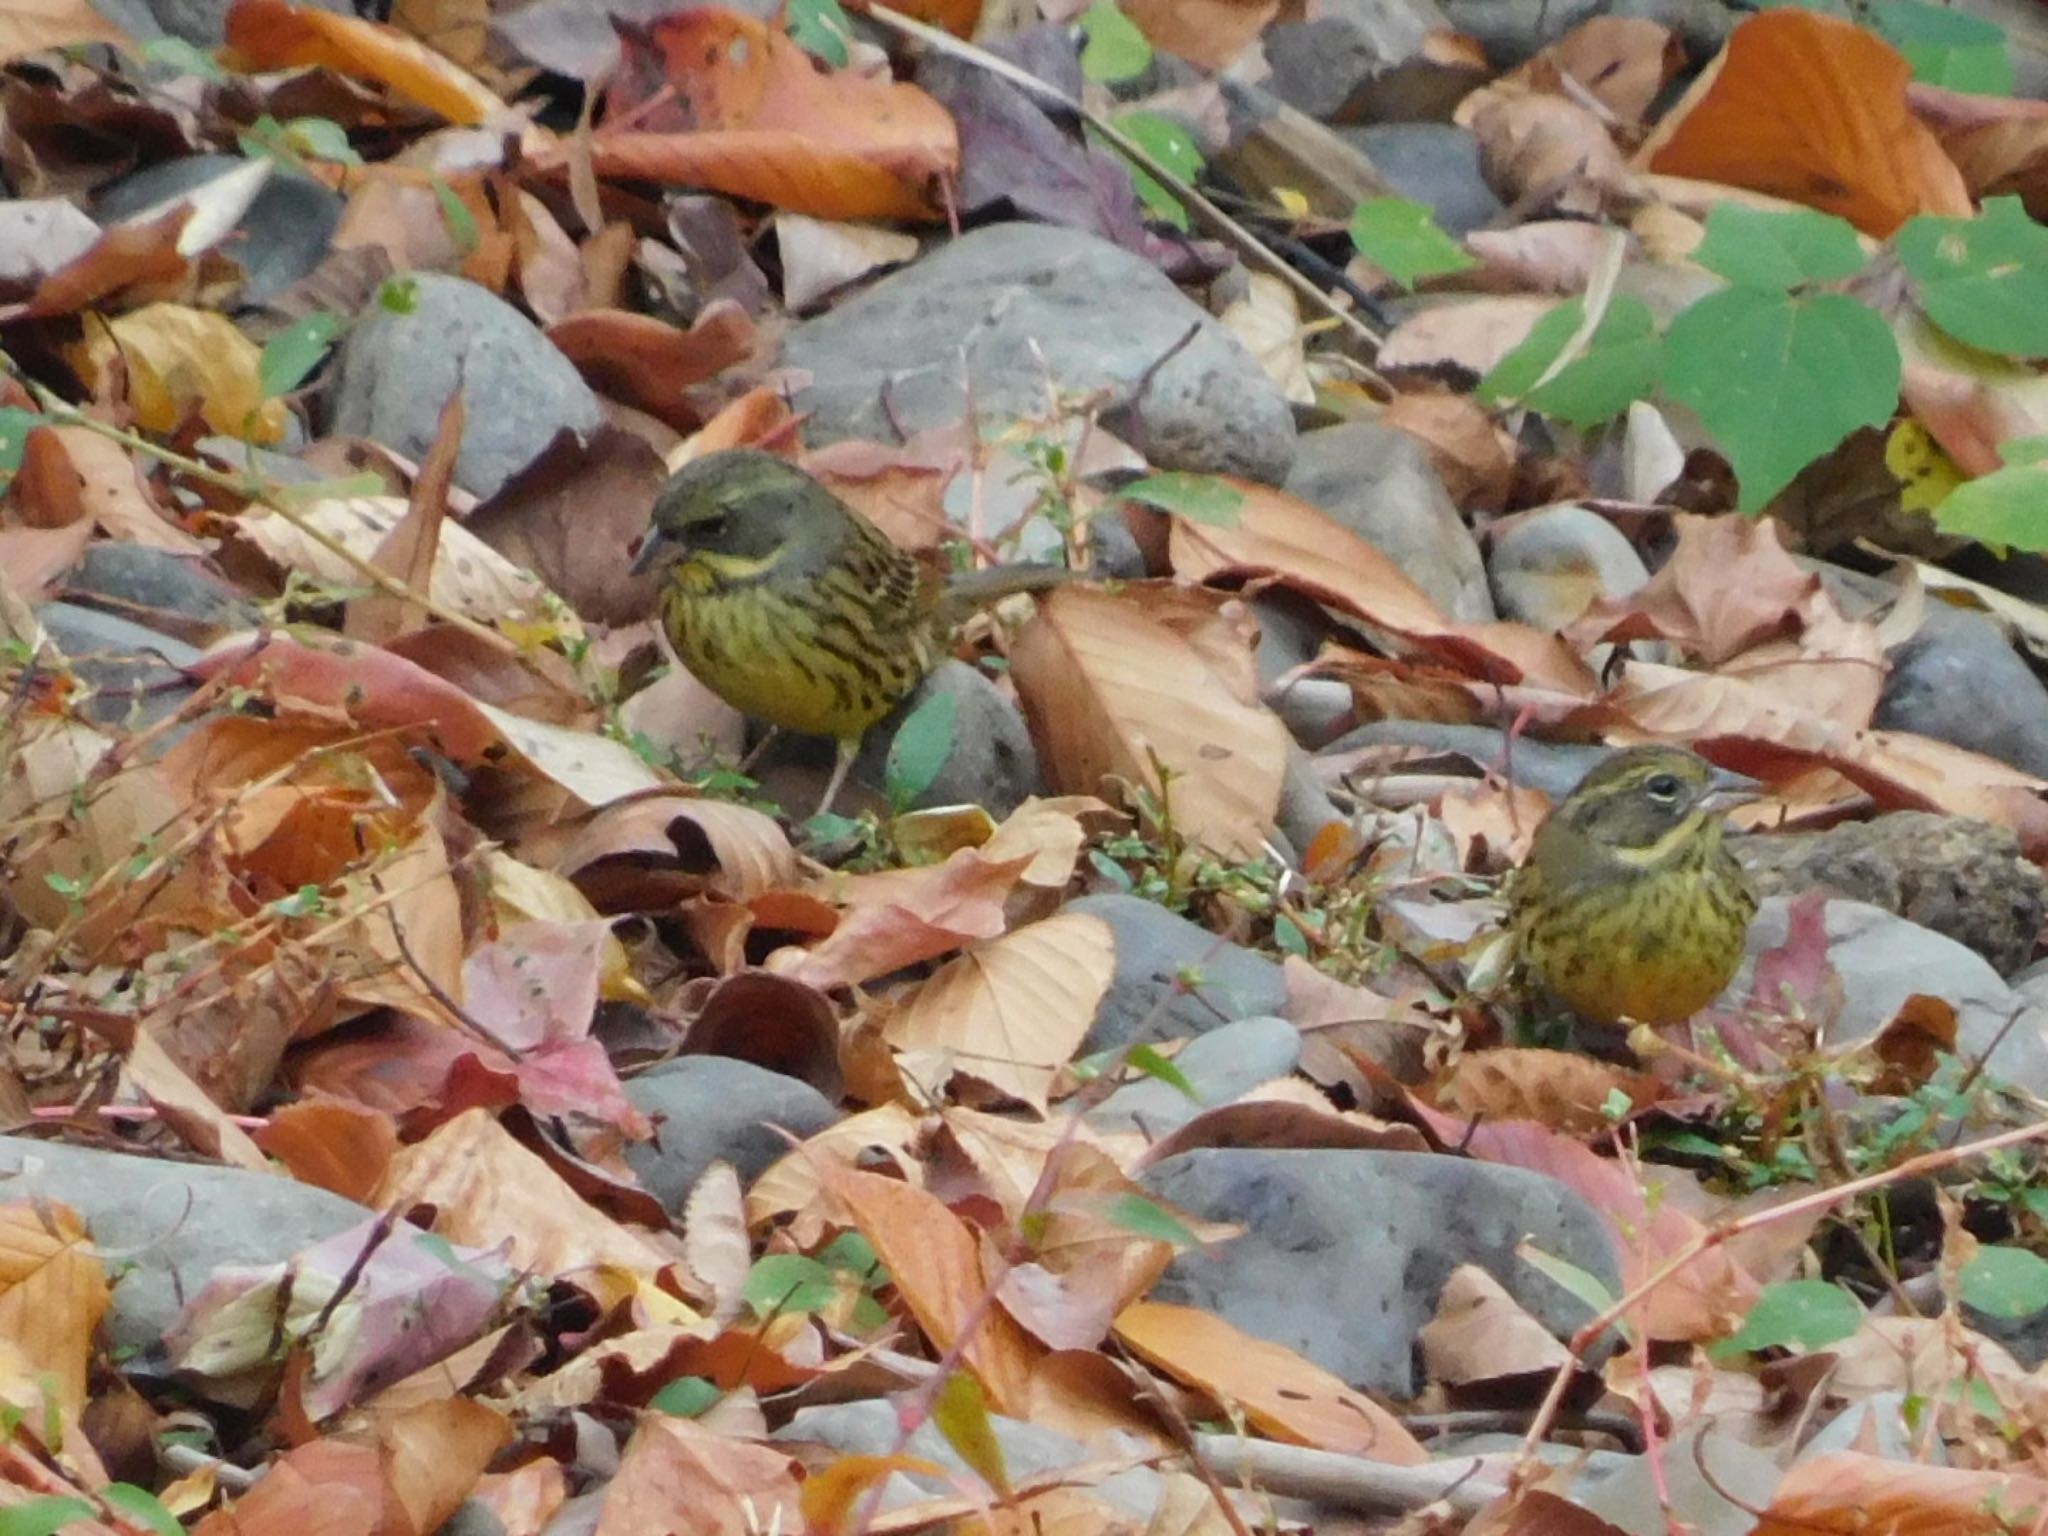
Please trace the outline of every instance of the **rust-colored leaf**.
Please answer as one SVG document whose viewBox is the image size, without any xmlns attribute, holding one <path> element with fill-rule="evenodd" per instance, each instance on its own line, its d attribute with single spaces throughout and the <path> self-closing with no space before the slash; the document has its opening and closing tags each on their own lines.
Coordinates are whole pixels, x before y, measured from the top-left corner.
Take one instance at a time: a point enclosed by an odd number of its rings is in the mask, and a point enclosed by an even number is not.
<svg viewBox="0 0 2048 1536">
<path fill-rule="evenodd" d="M 1722 54 L 1667 117 L 1637 159 L 1653 171 L 1767 192 L 1842 217 L 1874 238 L 1884 238 L 1917 212 L 1967 217 L 1973 208 L 1961 176 L 1933 136 L 1911 113 L 1906 94 L 1912 67 L 1874 32 L 1834 18 L 1788 7 L 1751 16 L 1738 24 Z"/>
<path fill-rule="evenodd" d="M 398 29 L 350 16 L 291 5 L 284 0 L 235 0 L 224 22 L 227 43 L 255 68 L 321 67 L 384 85 L 399 95 L 458 124 L 475 127 L 505 105 L 487 86 L 447 59 Z"/>
</svg>

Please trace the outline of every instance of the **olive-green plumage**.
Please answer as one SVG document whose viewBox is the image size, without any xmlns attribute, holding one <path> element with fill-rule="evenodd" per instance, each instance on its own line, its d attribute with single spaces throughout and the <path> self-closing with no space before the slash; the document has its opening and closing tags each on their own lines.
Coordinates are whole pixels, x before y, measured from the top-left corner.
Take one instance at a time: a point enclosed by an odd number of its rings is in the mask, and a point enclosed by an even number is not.
<svg viewBox="0 0 2048 1536">
<path fill-rule="evenodd" d="M 1597 766 L 1539 827 L 1528 858 L 1509 884 L 1511 918 L 1521 962 L 1534 981 L 1589 1024 L 1664 1023 L 1685 1019 L 1716 998 L 1737 969 L 1756 902 L 1740 866 L 1725 845 L 1721 817 L 1709 801 L 1716 788 L 1712 767 L 1690 752 L 1662 745 L 1620 751 Z"/>
<path fill-rule="evenodd" d="M 1069 577 L 1062 567 L 1002 567 L 943 578 L 919 565 L 869 521 L 791 463 L 758 449 L 716 451 L 683 467 L 660 492 L 634 571 L 663 571 L 662 613 L 666 634 L 688 669 L 735 708 L 778 727 L 837 739 L 841 755 L 824 803 L 829 807 L 864 732 L 909 694 L 944 656 L 953 628 L 974 609 L 1015 593 L 1043 590 Z"/>
</svg>

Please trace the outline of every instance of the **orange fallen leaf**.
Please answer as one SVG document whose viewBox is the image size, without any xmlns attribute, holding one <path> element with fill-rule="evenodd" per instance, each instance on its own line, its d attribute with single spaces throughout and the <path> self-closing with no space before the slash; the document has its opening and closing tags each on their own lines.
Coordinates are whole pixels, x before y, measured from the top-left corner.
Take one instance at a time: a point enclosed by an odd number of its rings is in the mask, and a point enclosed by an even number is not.
<svg viewBox="0 0 2048 1536">
<path fill-rule="evenodd" d="M 1881 1530 L 1896 1536 L 1976 1536 L 2029 1528 L 2048 1510 L 2048 1481 L 2002 1468 L 1977 1470 L 1909 1463 L 1845 1450 L 1804 1459 L 1788 1471 L 1753 1530 L 1751 1536 L 1827 1536 Z"/>
<path fill-rule="evenodd" d="M 958 131 L 946 110 L 917 87 L 845 71 L 825 72 L 788 36 L 747 15 L 708 6 L 670 15 L 644 36 L 624 39 L 624 59 L 607 98 L 607 123 L 589 138 L 595 173 L 710 189 L 829 219 L 938 218 L 930 188 L 959 168 Z"/>
<path fill-rule="evenodd" d="M 1974 209 L 1960 174 L 1907 104 L 1911 65 L 1889 44 L 1864 27 L 1789 7 L 1750 16 L 1735 28 L 1725 49 L 1639 152 L 1636 163 L 1662 174 L 1696 178 L 1771 193 L 1844 218 L 1866 234 L 1883 239 L 1918 212 L 1967 217 Z"/>
<path fill-rule="evenodd" d="M 1353 1455 L 1385 1464 L 1411 1466 L 1429 1461 L 1428 1452 L 1384 1409 L 1340 1379 L 1283 1346 L 1245 1334 L 1217 1316 L 1194 1308 L 1142 1301 L 1126 1309 L 1116 1320 L 1115 1335 L 1143 1360 L 1179 1380 L 1197 1386 L 1226 1404 L 1237 1403 L 1255 1427 L 1284 1442 Z"/>
<path fill-rule="evenodd" d="M 461 126 L 477 126 L 505 105 L 486 85 L 425 45 L 393 27 L 274 0 L 235 0 L 224 22 L 226 43 L 256 68 L 324 67 L 342 75 L 373 81 Z"/>
</svg>

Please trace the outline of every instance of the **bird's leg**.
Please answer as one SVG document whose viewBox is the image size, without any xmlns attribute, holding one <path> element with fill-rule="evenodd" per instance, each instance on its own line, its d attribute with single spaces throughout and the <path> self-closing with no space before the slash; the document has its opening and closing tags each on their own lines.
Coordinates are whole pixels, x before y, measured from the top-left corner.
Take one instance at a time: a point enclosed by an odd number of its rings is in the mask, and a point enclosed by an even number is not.
<svg viewBox="0 0 2048 1536">
<path fill-rule="evenodd" d="M 737 765 L 737 772 L 744 774 L 748 773 L 756 762 L 781 733 L 781 727 L 770 725 L 757 742 L 747 750 Z"/>
<path fill-rule="evenodd" d="M 860 745 L 859 737 L 838 739 L 835 764 L 823 796 L 814 816 L 822 816 L 828 814 L 851 768 Z"/>
</svg>

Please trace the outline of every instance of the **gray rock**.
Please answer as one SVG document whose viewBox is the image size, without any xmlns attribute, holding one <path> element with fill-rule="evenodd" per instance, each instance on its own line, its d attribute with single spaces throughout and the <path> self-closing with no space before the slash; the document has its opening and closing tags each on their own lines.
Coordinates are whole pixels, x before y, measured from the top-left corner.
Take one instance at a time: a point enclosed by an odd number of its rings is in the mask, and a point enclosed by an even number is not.
<svg viewBox="0 0 2048 1536">
<path fill-rule="evenodd" d="M 626 1082 L 626 1097 L 656 1124 L 655 1141 L 627 1144 L 624 1155 L 640 1182 L 673 1213 L 679 1213 L 691 1189 L 712 1161 L 721 1159 L 735 1167 L 743 1183 L 749 1183 L 790 1148 L 775 1126 L 803 1139 L 828 1127 L 839 1119 L 837 1109 L 809 1084 L 734 1058 L 704 1055 L 680 1057 Z"/>
<path fill-rule="evenodd" d="M 1482 174 L 1478 141 L 1471 131 L 1455 124 L 1431 122 L 1389 122 L 1339 130 L 1339 136 L 1367 155 L 1398 195 L 1429 206 L 1440 226 L 1457 238 L 1493 223 L 1506 209 Z"/>
<path fill-rule="evenodd" d="M 1205 1219 L 1245 1223 L 1246 1233 L 1219 1245 L 1178 1255 L 1152 1296 L 1214 1312 L 1244 1331 L 1289 1347 L 1355 1385 L 1407 1399 L 1417 1388 L 1412 1354 L 1419 1330 L 1433 1317 L 1442 1287 L 1457 1265 L 1480 1264 L 1546 1326 L 1561 1334 L 1587 1320 L 1587 1306 L 1515 1255 L 1524 1240 L 1617 1285 L 1618 1263 L 1594 1210 L 1561 1183 L 1529 1170 L 1449 1156 L 1354 1150 L 1209 1149 L 1169 1157 L 1143 1175 L 1146 1186 L 1170 1205 Z"/>
<path fill-rule="evenodd" d="M 1956 1056 L 1967 1062 L 1986 1059 L 1991 1076 L 2037 1094 L 2048 1092 L 2048 1008 L 2006 983 L 1983 957 L 1954 940 L 1868 904 L 1829 899 L 1824 916 L 1830 963 L 1842 982 L 1844 996 L 1839 1015 L 1826 1027 L 1824 1045 L 1835 1050 L 1874 1036 L 1913 994 L 1936 997 L 1955 1009 L 1957 1024 Z M 1749 933 L 1747 957 L 1718 1006 L 1737 1007 L 1750 997 L 1756 956 L 1785 942 L 1791 897 L 1765 897 Z"/>
<path fill-rule="evenodd" d="M 915 1500 L 957 1494 L 958 1488 L 950 1479 L 980 1480 L 933 1421 L 927 1420 L 902 1445 L 896 1407 L 889 1402 L 872 1399 L 801 1408 L 769 1439 L 825 1445 L 848 1455 L 880 1456 L 898 1452 L 934 1463 L 945 1474 L 893 1473 L 884 1486 L 878 1512 L 885 1512 Z M 1102 1456 L 1143 1451 L 1134 1438 L 1113 1432 L 1104 1434 L 1089 1447 L 1055 1431 L 992 1413 L 988 1418 L 1010 1479 L 1017 1483 Z M 1140 1466 L 1089 1484 L 1089 1492 L 1142 1520 L 1149 1518 L 1164 1491 L 1160 1475 Z"/>
<path fill-rule="evenodd" d="M 1430 32 L 1449 30 L 1447 21 L 1432 0 L 1339 0 L 1321 7 L 1315 21 L 1283 23 L 1268 29 L 1262 38 L 1274 95 L 1309 116 L 1331 123 L 1449 117 L 1461 92 L 1471 87 L 1472 72 L 1438 64 L 1426 56 L 1425 47 Z"/>
<path fill-rule="evenodd" d="M 1629 596 L 1649 581 L 1647 567 L 1628 538 L 1607 519 L 1583 506 L 1566 504 L 1544 508 L 1517 518 L 1490 537 L 1487 563 L 1495 604 L 1501 616 L 1551 632 L 1567 627 L 1600 598 Z"/>
<path fill-rule="evenodd" d="M 1192 1039 L 1172 1060 L 1195 1093 L 1192 1098 L 1176 1085 L 1153 1078 L 1143 1078 L 1121 1086 L 1085 1117 L 1097 1131 L 1140 1130 L 1156 1140 L 1209 1108 L 1230 1103 L 1258 1085 L 1291 1073 L 1300 1059 L 1303 1038 L 1294 1025 L 1281 1018 L 1266 1016 L 1241 1020 Z"/>
<path fill-rule="evenodd" d="M 2048 690 L 2008 643 L 1995 623 L 1985 616 L 1931 601 L 1918 632 L 1889 654 L 1890 668 L 1873 722 L 1880 728 L 1914 732 L 1991 756 L 2035 775 L 2048 776 Z"/>
<path fill-rule="evenodd" d="M 1495 617 L 1478 546 L 1418 440 L 1394 428 L 1362 422 L 1329 427 L 1303 436 L 1284 489 L 1318 507 L 1394 561 L 1453 620 L 1483 622 Z"/>
<path fill-rule="evenodd" d="M 1321 750 L 1357 724 L 1356 700 L 1348 684 L 1330 678 L 1298 678 L 1281 688 L 1267 688 L 1263 701 L 1278 714 L 1296 742 L 1310 751 Z"/>
<path fill-rule="evenodd" d="M 1973 819 L 1918 812 L 1895 812 L 1864 822 L 1848 823 L 1814 833 L 1775 833 L 1731 838 L 1731 846 L 1760 895 L 1789 894 L 1816 888 L 1889 911 L 1969 947 L 2009 977 L 2029 962 L 2048 914 L 2048 879 L 2022 852 L 2012 831 Z"/>
<path fill-rule="evenodd" d="M 999 819 L 1045 788 L 1031 737 L 1016 701 L 978 667 L 950 658 L 933 671 L 902 705 L 868 732 L 852 772 L 857 781 L 880 789 L 885 785 L 887 756 L 905 719 L 937 694 L 953 698 L 954 714 L 951 749 L 931 784 L 908 803 L 911 809 L 968 803 L 979 804 Z"/>
<path fill-rule="evenodd" d="M 156 611 L 222 630 L 251 627 L 260 616 L 254 606 L 204 560 L 139 543 L 106 541 L 89 545 L 78 563 L 61 578 L 60 591 L 66 599 L 95 598 L 133 610 Z"/>
<path fill-rule="evenodd" d="M 201 652 L 191 644 L 122 617 L 70 603 L 43 603 L 34 610 L 50 639 L 94 692 L 84 709 L 89 718 L 102 724 L 147 727 L 173 714 L 197 688 L 182 672 Z"/>
<path fill-rule="evenodd" d="M 269 1265 L 373 1217 L 376 1213 L 327 1191 L 286 1178 L 213 1165 L 185 1164 L 11 1136 L 0 1137 L 0 1175 L 9 1199 L 41 1198 L 67 1205 L 81 1216 L 100 1251 L 132 1256 L 114 1290 L 106 1327 L 116 1347 L 140 1348 L 161 1340 L 184 1306 L 222 1265 Z"/>
<path fill-rule="evenodd" d="M 1116 970 L 1080 1053 L 1084 1054 L 1201 1035 L 1239 1019 L 1282 1012 L 1288 998 L 1280 966 L 1140 897 L 1101 893 L 1069 901 L 1064 910 L 1093 914 L 1111 925 L 1116 945 Z"/>
<path fill-rule="evenodd" d="M 1314 600 L 1283 588 L 1273 587 L 1249 597 L 1247 604 L 1258 626 L 1258 639 L 1254 654 L 1255 668 L 1262 686 L 1270 686 L 1317 655 L 1326 639 L 1336 633 L 1336 627 Z"/>
<path fill-rule="evenodd" d="M 310 273 L 326 255 L 344 207 L 343 197 L 309 176 L 276 164 L 220 249 L 241 266 L 247 277 L 238 299 L 245 304 L 262 304 Z M 203 186 L 250 163 L 237 155 L 207 154 L 160 162 L 128 175 L 102 189 L 94 201 L 94 213 L 104 222 L 116 222 Z"/>
<path fill-rule="evenodd" d="M 521 313 L 480 286 L 450 275 L 416 273 L 417 303 L 411 314 L 396 315 L 374 300 L 365 309 L 341 346 L 329 431 L 364 436 L 417 460 L 430 448 L 442 407 L 460 383 L 465 396 L 466 426 L 454 477 L 465 489 L 487 497 L 538 456 L 561 430 L 587 437 L 605 420 L 598 399 L 563 355 Z"/>
<path fill-rule="evenodd" d="M 1316 769 L 1313 758 L 1296 742 L 1290 742 L 1274 828 L 1278 841 L 1284 843 L 1287 851 L 1298 857 L 1330 822 L 1347 820 L 1345 813 L 1337 806 Z"/>
<path fill-rule="evenodd" d="M 1653 20 L 1674 30 L 1685 44 L 1689 59 L 1699 63 L 1712 54 L 1725 38 L 1730 25 L 1729 9 L 1717 0 L 1442 0 L 1442 7 L 1454 29 L 1481 42 L 1491 63 L 1502 69 L 1518 64 L 1593 16 L 1608 14 Z"/>
<path fill-rule="evenodd" d="M 811 376 L 793 400 L 814 442 L 863 437 L 893 442 L 897 433 L 959 423 L 967 407 L 962 358 L 973 379 L 973 403 L 984 421 L 1044 412 L 1048 379 L 1063 390 L 1106 393 L 1105 424 L 1163 469 L 1237 473 L 1277 484 L 1292 460 L 1294 430 L 1290 408 L 1246 349 L 1145 260 L 1096 237 L 1048 226 L 1004 222 L 972 231 L 789 333 L 781 361 Z"/>
</svg>

